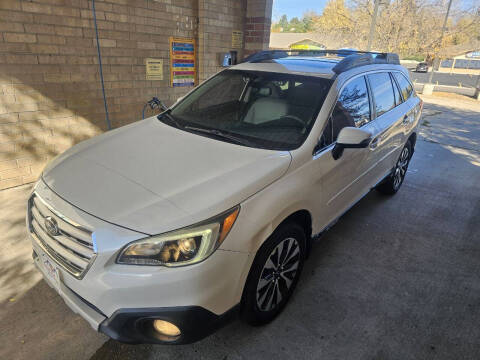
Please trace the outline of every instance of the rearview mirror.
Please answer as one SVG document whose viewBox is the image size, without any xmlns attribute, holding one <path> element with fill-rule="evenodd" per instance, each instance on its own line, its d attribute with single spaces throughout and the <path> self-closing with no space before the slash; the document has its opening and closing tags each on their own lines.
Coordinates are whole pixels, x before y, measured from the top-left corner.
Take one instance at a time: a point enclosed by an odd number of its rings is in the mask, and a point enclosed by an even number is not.
<svg viewBox="0 0 480 360">
<path fill-rule="evenodd" d="M 351 127 L 344 127 L 340 132 L 337 138 L 337 142 L 332 151 L 332 155 L 335 160 L 341 157 L 345 148 L 363 148 L 367 147 L 371 139 L 372 134 L 365 130 L 359 128 Z"/>
</svg>

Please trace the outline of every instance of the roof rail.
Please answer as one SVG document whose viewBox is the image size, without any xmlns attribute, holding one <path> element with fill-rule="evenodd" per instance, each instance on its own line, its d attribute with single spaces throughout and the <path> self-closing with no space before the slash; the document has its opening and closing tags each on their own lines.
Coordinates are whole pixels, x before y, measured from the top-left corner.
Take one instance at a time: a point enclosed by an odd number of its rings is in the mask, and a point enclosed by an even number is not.
<svg viewBox="0 0 480 360">
<path fill-rule="evenodd" d="M 254 63 L 288 57 L 297 56 L 309 56 L 313 57 L 324 56 L 339 56 L 344 58 L 335 65 L 332 69 L 337 75 L 352 68 L 372 64 L 394 64 L 399 65 L 400 63 L 398 55 L 394 53 L 376 52 L 369 52 L 345 49 L 341 49 L 339 50 L 266 50 L 255 53 L 245 58 L 242 62 L 247 62 Z"/>
</svg>

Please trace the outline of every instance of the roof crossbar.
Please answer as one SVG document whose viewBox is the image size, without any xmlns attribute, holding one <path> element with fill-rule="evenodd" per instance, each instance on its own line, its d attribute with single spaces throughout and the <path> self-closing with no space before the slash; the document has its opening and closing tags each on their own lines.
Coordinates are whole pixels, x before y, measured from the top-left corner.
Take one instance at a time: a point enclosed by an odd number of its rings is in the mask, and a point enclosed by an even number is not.
<svg viewBox="0 0 480 360">
<path fill-rule="evenodd" d="M 301 56 L 306 57 L 320 57 L 337 56 L 344 57 L 332 69 L 337 75 L 352 68 L 372 64 L 392 64 L 399 65 L 400 63 L 398 55 L 394 53 L 378 52 L 369 52 L 353 50 L 341 49 L 339 50 L 266 50 L 255 53 L 245 58 L 243 62 L 257 63 L 260 62 L 289 57 Z"/>
</svg>

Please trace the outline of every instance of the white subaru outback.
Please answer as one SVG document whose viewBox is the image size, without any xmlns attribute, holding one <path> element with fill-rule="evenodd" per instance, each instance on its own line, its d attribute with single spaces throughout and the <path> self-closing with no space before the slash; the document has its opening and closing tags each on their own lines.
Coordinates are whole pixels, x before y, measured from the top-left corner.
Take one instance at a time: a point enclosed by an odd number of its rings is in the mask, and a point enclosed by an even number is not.
<svg viewBox="0 0 480 360">
<path fill-rule="evenodd" d="M 387 194 L 395 194 L 403 182 L 415 145 L 422 103 L 415 93 L 406 70 L 400 65 L 396 54 L 336 51 L 294 52 L 260 52 L 212 77 L 159 115 L 109 132 L 76 145 L 50 163 L 35 186 L 28 204 L 27 224 L 33 245 L 34 261 L 48 282 L 74 311 L 82 316 L 94 329 L 122 342 L 189 343 L 205 337 L 237 314 L 252 325 L 267 323 L 280 313 L 294 290 L 310 247 L 312 236 L 322 232 L 373 188 Z"/>
</svg>

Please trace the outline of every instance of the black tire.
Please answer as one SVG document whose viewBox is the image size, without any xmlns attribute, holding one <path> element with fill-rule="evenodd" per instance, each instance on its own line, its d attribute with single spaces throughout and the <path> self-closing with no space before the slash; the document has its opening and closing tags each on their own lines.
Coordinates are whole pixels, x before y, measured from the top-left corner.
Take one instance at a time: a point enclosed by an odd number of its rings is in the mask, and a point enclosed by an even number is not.
<svg viewBox="0 0 480 360">
<path fill-rule="evenodd" d="M 256 326 L 265 324 L 273 320 L 284 308 L 296 286 L 304 263 L 306 251 L 306 240 L 305 231 L 298 223 L 291 222 L 280 225 L 258 251 L 249 273 L 242 297 L 241 318 L 248 323 Z M 275 256 L 278 253 L 280 257 Z"/>
<path fill-rule="evenodd" d="M 413 153 L 413 149 L 410 140 L 408 140 L 401 152 L 396 164 L 392 172 L 377 188 L 378 191 L 384 194 L 391 195 L 395 194 L 400 188 L 403 183 L 405 176 L 407 172 L 409 163 Z"/>
</svg>

